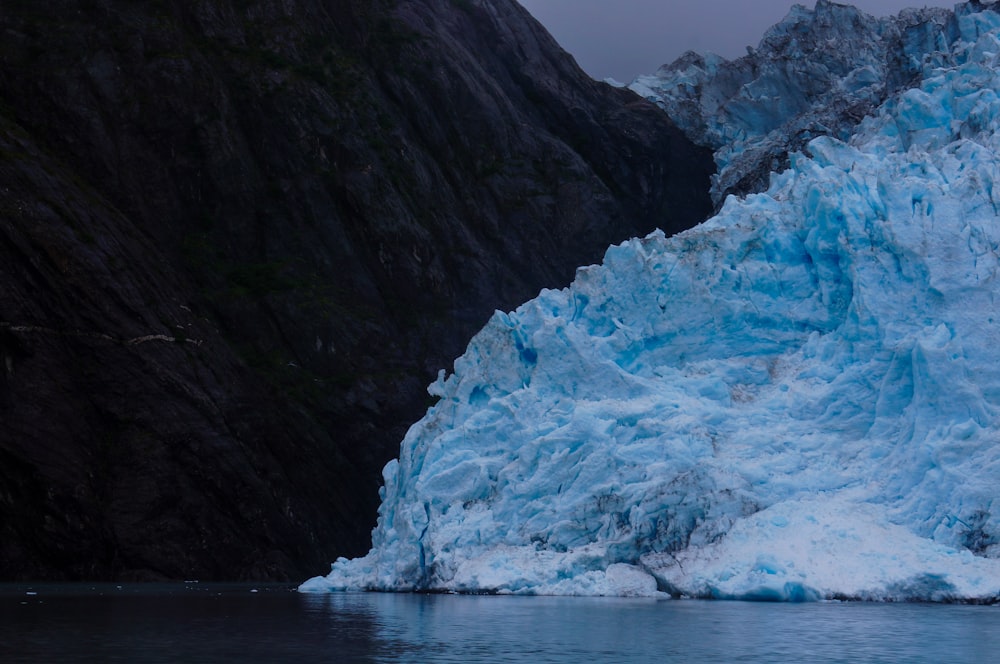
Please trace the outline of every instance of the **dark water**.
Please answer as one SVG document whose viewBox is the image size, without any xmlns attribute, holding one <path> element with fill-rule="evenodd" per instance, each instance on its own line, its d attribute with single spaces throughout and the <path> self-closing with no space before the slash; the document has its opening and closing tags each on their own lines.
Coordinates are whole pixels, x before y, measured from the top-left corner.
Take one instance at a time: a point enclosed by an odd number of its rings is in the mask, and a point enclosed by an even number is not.
<svg viewBox="0 0 1000 664">
<path fill-rule="evenodd" d="M 424 596 L 373 594 L 301 595 L 286 587 L 187 584 L 179 585 L 73 586 L 0 586 L 0 662 L 561 662 L 935 662 L 1000 662 L 1000 607 L 851 603 L 781 604 L 592 598 Z"/>
</svg>

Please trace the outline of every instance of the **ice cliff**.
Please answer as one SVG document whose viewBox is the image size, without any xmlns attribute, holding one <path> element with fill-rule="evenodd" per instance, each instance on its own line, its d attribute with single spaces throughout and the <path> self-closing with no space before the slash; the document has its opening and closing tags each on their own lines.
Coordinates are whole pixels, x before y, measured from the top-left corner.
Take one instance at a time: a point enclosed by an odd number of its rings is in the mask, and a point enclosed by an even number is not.
<svg viewBox="0 0 1000 664">
<path fill-rule="evenodd" d="M 1000 273 L 1000 214 L 994 189 L 1000 179 L 1000 15 L 971 3 L 934 19 L 938 36 L 905 53 L 918 79 L 887 95 L 845 135 L 811 138 L 761 193 L 726 200 L 718 215 L 696 228 L 669 238 L 659 232 L 609 248 L 602 265 L 581 268 L 570 288 L 544 292 L 512 313 L 497 313 L 429 392 L 440 399 L 404 437 L 399 459 L 387 464 L 379 519 L 368 556 L 335 562 L 329 575 L 308 580 L 301 590 L 365 589 L 517 593 L 655 595 L 792 600 L 836 598 L 994 602 L 1000 595 L 1000 323 L 996 300 Z M 838 85 L 859 77 L 847 67 Z M 850 11 L 821 3 L 835 17 Z"/>
</svg>

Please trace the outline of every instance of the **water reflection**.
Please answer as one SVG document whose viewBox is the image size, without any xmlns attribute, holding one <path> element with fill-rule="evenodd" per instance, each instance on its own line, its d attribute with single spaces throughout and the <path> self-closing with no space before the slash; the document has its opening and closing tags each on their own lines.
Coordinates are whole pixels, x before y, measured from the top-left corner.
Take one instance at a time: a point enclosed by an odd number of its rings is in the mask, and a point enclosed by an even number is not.
<svg viewBox="0 0 1000 664">
<path fill-rule="evenodd" d="M 256 662 L 622 662 L 991 662 L 1000 647 L 1000 607 L 861 604 L 763 604 L 635 599 L 363 594 L 301 595 L 284 586 L 139 586 L 0 586 L 0 662 L 206 662 L 229 661 Z"/>
<path fill-rule="evenodd" d="M 376 636 L 372 609 L 348 611 L 334 615 L 312 615 L 314 604 L 288 586 L 219 585 L 192 584 L 180 585 L 150 585 L 107 586 L 79 585 L 67 586 L 7 587 L 0 590 L 0 662 L 331 662 L 370 662 Z"/>
<path fill-rule="evenodd" d="M 992 661 L 1000 644 L 1000 608 L 911 604 L 776 604 L 595 598 L 417 596 L 377 594 L 314 596 L 307 600 L 333 617 L 363 611 L 376 631 L 370 658 L 378 662 L 597 662 L 618 661 L 641 662 L 977 662 Z"/>
</svg>

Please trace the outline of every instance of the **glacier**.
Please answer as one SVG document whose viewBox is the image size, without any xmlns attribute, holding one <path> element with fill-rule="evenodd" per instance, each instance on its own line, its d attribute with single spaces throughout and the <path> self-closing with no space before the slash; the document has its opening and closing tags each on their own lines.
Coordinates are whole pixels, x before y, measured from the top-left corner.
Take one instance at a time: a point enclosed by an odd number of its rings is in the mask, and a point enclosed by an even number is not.
<svg viewBox="0 0 1000 664">
<path fill-rule="evenodd" d="M 1000 312 L 996 305 L 1000 274 L 1000 14 L 969 2 L 934 24 L 946 27 L 909 54 L 918 78 L 884 95 L 847 133 L 806 139 L 760 193 L 726 197 L 716 215 L 696 228 L 669 238 L 658 232 L 609 248 L 602 264 L 580 268 L 568 289 L 546 290 L 511 313 L 498 312 L 428 391 L 439 399 L 403 438 L 399 458 L 385 466 L 379 515 L 367 556 L 334 561 L 330 573 L 302 583 L 301 592 L 356 590 L 685 597 L 797 601 L 831 599 L 999 602 L 1000 596 Z"/>
</svg>

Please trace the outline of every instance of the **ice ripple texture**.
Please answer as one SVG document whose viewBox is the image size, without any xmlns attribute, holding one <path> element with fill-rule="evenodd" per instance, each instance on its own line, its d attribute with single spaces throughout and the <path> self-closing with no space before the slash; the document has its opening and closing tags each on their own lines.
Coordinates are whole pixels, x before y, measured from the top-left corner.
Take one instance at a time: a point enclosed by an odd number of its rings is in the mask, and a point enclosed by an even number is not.
<svg viewBox="0 0 1000 664">
<path fill-rule="evenodd" d="M 387 464 L 378 522 L 368 556 L 335 562 L 329 575 L 306 581 L 302 591 L 358 589 L 597 595 L 657 595 L 782 600 L 836 599 L 997 601 L 1000 592 L 1000 354 L 998 172 L 1000 165 L 1000 15 L 985 11 L 962 16 L 960 36 L 949 50 L 927 58 L 922 83 L 883 103 L 847 143 L 826 136 L 812 140 L 762 194 L 728 199 L 718 215 L 696 228 L 668 239 L 659 232 L 609 248 L 602 265 L 581 268 L 569 289 L 545 291 L 510 314 L 497 312 L 446 375 L 428 388 L 440 401 L 405 435 L 399 459 Z"/>
</svg>

